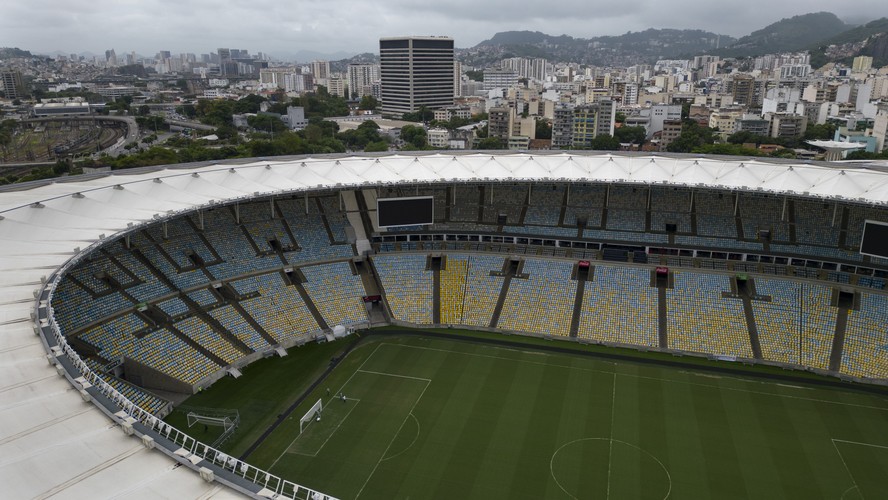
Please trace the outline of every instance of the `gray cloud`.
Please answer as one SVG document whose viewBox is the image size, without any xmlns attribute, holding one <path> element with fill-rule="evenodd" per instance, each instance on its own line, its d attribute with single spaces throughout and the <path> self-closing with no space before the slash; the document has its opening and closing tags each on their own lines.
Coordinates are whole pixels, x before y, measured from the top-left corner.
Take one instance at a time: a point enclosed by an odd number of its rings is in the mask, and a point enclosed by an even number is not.
<svg viewBox="0 0 888 500">
<path fill-rule="evenodd" d="M 823 10 L 845 15 L 834 1 L 821 0 L 776 2 L 768 0 L 749 0 L 740 4 L 691 0 L 618 2 L 595 0 L 566 0 L 526 4 L 503 0 L 452 0 L 448 2 L 418 2 L 414 0 L 390 0 L 382 3 L 363 0 L 298 0 L 290 3 L 277 0 L 253 0 L 245 3 L 226 0 L 43 0 L 4 0 L 0 16 L 0 46 L 14 46 L 37 52 L 100 52 L 112 47 L 119 53 L 134 51 L 148 56 L 160 51 L 207 53 L 219 47 L 241 48 L 273 54 L 289 54 L 304 50 L 320 52 L 376 52 L 380 36 L 416 35 L 452 35 L 458 47 L 470 47 L 502 30 L 530 30 L 585 38 L 603 35 L 614 35 L 651 28 L 697 28 L 739 37 L 785 17 Z M 860 0 L 854 4 L 854 19 L 875 19 L 888 16 L 888 4 L 882 0 Z"/>
</svg>

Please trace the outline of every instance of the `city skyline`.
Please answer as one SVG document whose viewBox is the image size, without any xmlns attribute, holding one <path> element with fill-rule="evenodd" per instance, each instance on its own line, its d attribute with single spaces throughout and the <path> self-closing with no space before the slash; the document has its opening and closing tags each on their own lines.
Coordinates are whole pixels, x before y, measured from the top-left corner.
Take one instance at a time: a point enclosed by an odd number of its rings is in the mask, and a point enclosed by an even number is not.
<svg viewBox="0 0 888 500">
<path fill-rule="evenodd" d="M 835 3 L 821 0 L 775 4 L 761 0 L 746 2 L 742 11 L 735 11 L 718 4 L 681 0 L 671 3 L 668 9 L 647 8 L 643 2 L 633 10 L 611 3 L 567 0 L 553 4 L 537 4 L 515 9 L 498 0 L 481 4 L 460 1 L 446 4 L 412 5 L 399 1 L 384 4 L 339 2 L 333 9 L 328 3 L 313 1 L 300 2 L 297 8 L 284 8 L 277 2 L 258 0 L 247 5 L 230 2 L 190 2 L 188 12 L 182 12 L 180 4 L 162 0 L 147 4 L 121 4 L 104 0 L 88 2 L 76 0 L 53 6 L 54 2 L 36 4 L 22 0 L 9 0 L 0 19 L 0 46 L 17 47 L 37 53 L 102 53 L 107 49 L 151 55 L 160 49 L 196 53 L 214 52 L 218 47 L 240 47 L 285 59 L 300 52 L 345 57 L 364 52 L 378 52 L 378 38 L 388 36 L 439 35 L 453 37 L 457 48 L 471 47 L 501 31 L 518 30 L 542 31 L 552 35 L 566 34 L 578 38 L 620 34 L 652 28 L 702 29 L 725 35 L 742 36 L 786 17 L 819 11 L 831 11 L 847 22 L 864 22 L 888 16 L 888 4 L 877 0 L 861 0 L 852 12 L 841 11 Z"/>
</svg>

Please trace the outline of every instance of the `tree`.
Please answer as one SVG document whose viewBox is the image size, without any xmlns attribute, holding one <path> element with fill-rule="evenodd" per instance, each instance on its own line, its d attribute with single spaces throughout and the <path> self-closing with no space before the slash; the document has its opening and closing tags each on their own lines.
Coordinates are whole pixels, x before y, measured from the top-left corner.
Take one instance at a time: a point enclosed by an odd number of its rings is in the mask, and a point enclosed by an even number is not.
<svg viewBox="0 0 888 500">
<path fill-rule="evenodd" d="M 804 135 L 804 140 L 832 140 L 835 134 L 836 126 L 830 123 L 825 123 L 823 124 L 816 124 L 808 126 Z"/>
<path fill-rule="evenodd" d="M 618 123 L 625 123 L 626 119 L 626 117 L 625 113 L 621 112 L 616 112 L 615 115 L 615 122 Z"/>
<path fill-rule="evenodd" d="M 224 100 L 214 100 L 200 99 L 196 108 L 196 112 L 201 122 L 218 127 L 225 125 L 233 125 L 232 116 L 234 113 L 234 105 L 232 101 Z"/>
<path fill-rule="evenodd" d="M 545 119 L 537 119 L 535 123 L 535 137 L 538 139 L 551 139 L 552 133 L 552 129 L 551 125 L 549 121 Z"/>
<path fill-rule="evenodd" d="M 409 150 L 419 150 L 425 148 L 427 145 L 427 132 L 422 126 L 405 125 L 401 130 L 400 138 L 406 143 L 402 149 Z"/>
<path fill-rule="evenodd" d="M 351 150 L 358 150 L 365 149 L 369 144 L 382 141 L 379 132 L 379 126 L 373 121 L 368 120 L 360 124 L 356 129 L 343 132 L 337 134 L 337 139 L 344 143 L 347 148 Z"/>
<path fill-rule="evenodd" d="M 693 148 L 692 152 L 696 153 L 724 155 L 745 156 L 762 156 L 762 153 L 758 149 L 745 147 L 738 144 L 725 143 L 721 144 L 705 144 Z"/>
<path fill-rule="evenodd" d="M 434 112 L 425 107 L 426 106 L 421 106 L 417 111 L 409 113 L 404 113 L 402 116 L 402 120 L 406 121 L 417 122 L 426 122 L 434 120 Z"/>
<path fill-rule="evenodd" d="M 349 114 L 349 108 L 347 102 L 341 97 L 330 95 L 324 86 L 318 86 L 318 91 L 315 93 L 307 93 L 300 97 L 292 99 L 290 105 L 295 106 L 302 106 L 305 110 L 305 116 L 310 119 L 337 116 L 344 116 Z"/>
<path fill-rule="evenodd" d="M 592 139 L 590 145 L 592 150 L 613 151 L 618 151 L 620 148 L 620 141 L 609 134 L 599 134 Z"/>
<path fill-rule="evenodd" d="M 376 109 L 378 105 L 378 102 L 376 98 L 370 95 L 366 95 L 361 98 L 359 105 L 359 109 L 364 110 L 368 110 L 372 111 Z"/>
<path fill-rule="evenodd" d="M 486 150 L 505 149 L 506 147 L 502 139 L 498 137 L 487 137 L 480 140 L 478 145 L 478 149 Z"/>
<path fill-rule="evenodd" d="M 696 121 L 688 119 L 683 120 L 681 134 L 672 142 L 667 147 L 667 151 L 672 152 L 691 152 L 697 147 L 707 144 L 713 144 L 715 140 L 713 129 L 699 125 Z"/>
<path fill-rule="evenodd" d="M 143 129 L 156 131 L 163 130 L 167 130 L 169 127 L 165 122 L 164 118 L 160 116 L 139 116 L 135 118 L 135 119 L 138 126 Z"/>
<path fill-rule="evenodd" d="M 265 98 L 254 94 L 250 94 L 234 102 L 233 111 L 235 114 L 252 113 L 258 113 L 260 110 L 261 103 L 265 101 Z"/>
<path fill-rule="evenodd" d="M 641 126 L 629 127 L 623 126 L 615 129 L 614 137 L 616 137 L 620 143 L 630 143 L 642 145 L 646 139 L 646 129 Z"/>
<path fill-rule="evenodd" d="M 275 116 L 266 114 L 261 114 L 248 117 L 247 121 L 250 126 L 260 132 L 273 133 L 279 133 L 287 129 L 285 125 L 281 120 L 281 119 Z"/>
<path fill-rule="evenodd" d="M 387 142 L 382 140 L 374 142 L 368 143 L 364 149 L 365 152 L 384 152 L 388 151 L 389 146 Z"/>
<path fill-rule="evenodd" d="M 197 116 L 197 112 L 195 106 L 190 104 L 185 104 L 176 108 L 176 112 L 188 118 L 194 118 Z"/>
</svg>

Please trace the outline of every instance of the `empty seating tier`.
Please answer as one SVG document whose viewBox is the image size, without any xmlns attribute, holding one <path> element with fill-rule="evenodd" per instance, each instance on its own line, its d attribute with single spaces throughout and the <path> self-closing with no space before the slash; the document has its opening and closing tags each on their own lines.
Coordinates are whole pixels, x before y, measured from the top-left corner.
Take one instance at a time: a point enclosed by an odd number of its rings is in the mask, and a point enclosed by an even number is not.
<svg viewBox="0 0 888 500">
<path fill-rule="evenodd" d="M 395 319 L 416 324 L 433 324 L 433 272 L 426 270 L 426 256 L 413 254 L 403 255 L 394 255 L 390 254 L 377 256 L 373 261 L 385 292 L 388 303 Z"/>
<path fill-rule="evenodd" d="M 243 356 L 231 343 L 224 339 L 206 323 L 198 317 L 189 317 L 175 324 L 175 327 L 196 342 L 229 364 L 233 363 Z"/>
<path fill-rule="evenodd" d="M 295 287 L 285 285 L 281 276 L 276 273 L 256 277 L 251 279 L 260 296 L 240 302 L 244 308 L 262 328 L 280 343 L 284 343 L 290 340 L 297 339 L 321 329 Z"/>
<path fill-rule="evenodd" d="M 595 267 L 594 280 L 585 284 L 581 315 L 577 337 L 592 340 L 656 347 L 658 343 L 658 304 L 657 289 L 650 286 L 651 274 L 650 269 L 616 267 L 600 265 Z"/>
<path fill-rule="evenodd" d="M 888 296 L 865 293 L 861 295 L 859 311 L 849 310 L 841 368 L 841 372 L 854 376 L 881 379 L 888 379 Z"/>
<path fill-rule="evenodd" d="M 448 255 L 446 261 L 446 269 L 441 270 L 440 275 L 440 320 L 442 324 L 461 324 L 465 305 L 466 290 L 468 275 L 469 261 L 467 256 Z"/>
<path fill-rule="evenodd" d="M 497 325 L 501 329 L 530 332 L 539 334 L 568 336 L 569 332 L 576 289 L 576 281 L 571 280 L 572 262 L 548 261 L 536 259 L 526 259 L 520 273 L 528 275 L 527 279 L 513 278 Z"/>
<path fill-rule="evenodd" d="M 667 325 L 667 332 L 670 348 L 708 354 L 752 358 L 751 343 L 744 315 L 742 302 L 738 299 L 722 298 L 721 293 L 730 290 L 730 281 L 727 276 L 686 272 L 681 271 L 674 274 L 675 287 L 666 291 L 668 320 Z"/>
<path fill-rule="evenodd" d="M 263 351 L 269 347 L 268 343 L 245 319 L 239 312 L 230 305 L 220 307 L 209 310 L 210 315 L 220 323 L 225 329 L 236 337 L 254 351 Z"/>
<path fill-rule="evenodd" d="M 346 326 L 367 321 L 368 317 L 362 298 L 366 295 L 360 276 L 354 275 L 348 263 L 344 262 L 338 262 L 327 264 L 300 268 L 307 280 L 303 285 L 311 300 L 315 305 L 326 323 L 331 327 L 338 325 Z"/>
</svg>

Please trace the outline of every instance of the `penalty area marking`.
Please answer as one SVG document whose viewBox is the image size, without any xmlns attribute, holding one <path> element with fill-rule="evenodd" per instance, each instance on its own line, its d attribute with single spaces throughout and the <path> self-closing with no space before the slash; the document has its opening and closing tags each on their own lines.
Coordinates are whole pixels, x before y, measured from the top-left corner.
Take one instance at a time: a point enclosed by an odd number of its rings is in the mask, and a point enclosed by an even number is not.
<svg viewBox="0 0 888 500">
<path fill-rule="evenodd" d="M 346 398 L 347 401 L 354 401 L 355 403 L 335 427 L 317 450 L 315 453 L 304 453 L 296 451 L 289 451 L 292 447 L 303 434 L 301 433 L 294 438 L 285 450 L 272 465 L 272 468 L 284 454 L 294 454 L 311 457 L 316 457 L 328 442 L 357 406 L 361 400 L 356 398 Z M 341 398 L 331 397 L 329 401 L 328 405 L 335 400 Z"/>
<path fill-rule="evenodd" d="M 416 431 L 413 439 L 408 446 L 394 455 L 384 458 L 380 461 L 385 461 L 393 459 L 401 455 L 409 450 L 415 443 L 418 439 L 421 433 L 421 425 L 417 418 L 411 412 L 408 416 L 412 418 L 416 425 Z"/>
<path fill-rule="evenodd" d="M 550 474 L 556 484 L 566 495 L 575 500 L 579 500 L 578 497 L 569 492 L 559 481 L 554 470 L 554 462 L 557 455 L 565 448 L 574 444 L 586 441 L 608 441 L 611 448 L 614 442 L 625 445 L 638 451 L 646 455 L 655 461 L 662 469 L 665 473 L 667 478 L 668 484 L 667 490 L 663 500 L 668 499 L 671 493 L 672 483 L 671 475 L 668 469 L 661 460 L 651 453 L 644 449 L 636 445 L 624 441 L 611 438 L 601 437 L 590 437 L 586 438 L 581 438 L 565 443 L 554 452 L 550 460 Z M 611 465 L 609 456 L 608 468 L 610 469 Z M 609 484 L 608 486 L 608 496 L 609 494 Z"/>
<path fill-rule="evenodd" d="M 846 494 L 855 489 L 858 491 L 858 495 L 863 498 L 862 494 L 854 476 L 847 464 L 842 453 L 836 444 L 837 443 L 841 443 L 875 448 L 888 450 L 888 446 L 840 439 L 832 438 L 829 440 L 832 442 L 833 446 L 840 458 L 846 471 L 851 479 L 853 485 L 845 491 L 840 498 L 845 498 Z"/>
</svg>

